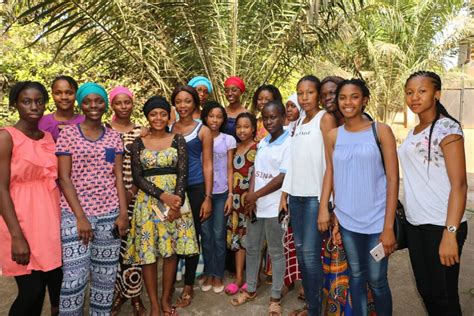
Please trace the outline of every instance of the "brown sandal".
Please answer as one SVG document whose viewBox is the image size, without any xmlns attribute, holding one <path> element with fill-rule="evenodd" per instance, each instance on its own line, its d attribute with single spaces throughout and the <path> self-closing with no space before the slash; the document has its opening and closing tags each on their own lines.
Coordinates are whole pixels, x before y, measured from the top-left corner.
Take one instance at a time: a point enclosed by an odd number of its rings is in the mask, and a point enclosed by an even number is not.
<svg viewBox="0 0 474 316">
<path fill-rule="evenodd" d="M 251 295 L 246 291 L 241 291 L 236 297 L 231 300 L 231 304 L 234 306 L 239 306 L 248 302 L 253 301 L 256 297 L 256 293 L 255 293 L 252 295 Z"/>
<path fill-rule="evenodd" d="M 193 298 L 193 294 L 183 293 L 182 293 L 180 297 L 177 299 L 176 303 L 176 307 L 183 308 L 189 306 L 192 302 Z"/>
<path fill-rule="evenodd" d="M 268 309 L 268 315 L 271 316 L 281 316 L 281 305 L 279 301 L 278 302 L 274 301 L 270 301 Z"/>
</svg>

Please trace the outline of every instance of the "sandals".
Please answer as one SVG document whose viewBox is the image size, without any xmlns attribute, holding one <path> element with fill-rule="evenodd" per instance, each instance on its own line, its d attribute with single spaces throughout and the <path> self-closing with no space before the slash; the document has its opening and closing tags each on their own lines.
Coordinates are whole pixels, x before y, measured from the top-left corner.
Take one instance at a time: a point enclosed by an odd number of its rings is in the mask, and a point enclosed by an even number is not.
<svg viewBox="0 0 474 316">
<path fill-rule="evenodd" d="M 299 309 L 297 309 L 293 311 L 288 315 L 290 316 L 299 316 L 308 315 L 308 309 L 306 304 L 305 306 Z M 303 314 L 304 313 L 306 314 Z"/>
<path fill-rule="evenodd" d="M 166 316 L 179 316 L 177 312 L 175 307 L 173 307 L 169 310 L 162 310 L 163 315 Z"/>
<path fill-rule="evenodd" d="M 177 299 L 176 303 L 176 307 L 182 308 L 186 307 L 190 305 L 192 301 L 194 296 L 193 294 L 183 293 L 182 293 L 180 297 Z"/>
<path fill-rule="evenodd" d="M 239 286 L 235 283 L 229 283 L 224 289 L 225 293 L 229 295 L 234 295 L 238 293 L 240 289 L 240 291 L 246 291 L 247 289 L 247 283 L 245 282 L 239 289 Z"/>
<path fill-rule="evenodd" d="M 268 315 L 271 316 L 281 316 L 281 305 L 279 301 L 278 302 L 274 301 L 270 301 L 268 309 Z"/>
<path fill-rule="evenodd" d="M 119 293 L 115 298 L 115 299 L 112 305 L 111 312 L 111 316 L 115 316 L 119 314 L 121 310 L 122 305 L 128 300 L 121 295 Z"/>
<path fill-rule="evenodd" d="M 231 300 L 231 304 L 234 306 L 239 306 L 251 301 L 253 301 L 256 297 L 257 296 L 255 292 L 253 295 L 251 295 L 246 291 L 241 291 L 237 296 Z"/>
<path fill-rule="evenodd" d="M 139 300 L 132 303 L 133 312 L 133 316 L 143 316 L 147 315 L 147 311 L 141 300 Z"/>
</svg>

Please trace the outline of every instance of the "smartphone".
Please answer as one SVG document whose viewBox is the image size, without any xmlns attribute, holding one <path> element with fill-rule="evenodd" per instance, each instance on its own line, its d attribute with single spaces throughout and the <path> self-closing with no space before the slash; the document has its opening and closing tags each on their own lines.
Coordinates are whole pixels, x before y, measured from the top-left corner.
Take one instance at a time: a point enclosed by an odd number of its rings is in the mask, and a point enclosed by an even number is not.
<svg viewBox="0 0 474 316">
<path fill-rule="evenodd" d="M 257 220 L 256 214 L 257 213 L 253 212 L 252 213 L 250 220 L 251 223 L 255 223 Z"/>
<path fill-rule="evenodd" d="M 376 262 L 378 262 L 382 260 L 385 256 L 385 254 L 383 246 L 381 242 L 378 245 L 371 250 L 370 249 L 370 253 Z"/>
<path fill-rule="evenodd" d="M 114 226 L 113 231 L 112 229 L 112 234 L 115 239 L 121 238 L 120 237 L 120 235 L 119 230 L 117 226 Z"/>
</svg>

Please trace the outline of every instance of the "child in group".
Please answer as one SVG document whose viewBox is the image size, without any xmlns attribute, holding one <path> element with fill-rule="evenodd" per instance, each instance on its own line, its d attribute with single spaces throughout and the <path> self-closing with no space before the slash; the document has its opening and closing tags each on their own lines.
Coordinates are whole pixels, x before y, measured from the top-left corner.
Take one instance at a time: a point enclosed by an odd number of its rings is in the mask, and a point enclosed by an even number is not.
<svg viewBox="0 0 474 316">
<path fill-rule="evenodd" d="M 54 79 L 51 87 L 53 99 L 56 107 L 56 111 L 50 114 L 44 115 L 39 122 L 39 129 L 45 131 L 50 132 L 52 135 L 54 140 L 57 141 L 60 131 L 66 126 L 74 124 L 78 124 L 84 121 L 84 115 L 75 113 L 75 107 L 76 93 L 78 89 L 78 84 L 72 77 L 63 75 L 57 77 Z"/>
<path fill-rule="evenodd" d="M 268 312 L 272 315 L 281 315 L 281 307 L 280 302 L 285 270 L 285 259 L 282 241 L 284 232 L 279 215 L 279 208 L 281 196 L 281 186 L 285 176 L 289 154 L 291 135 L 282 128 L 285 121 L 285 108 L 280 101 L 271 101 L 262 108 L 262 117 L 265 128 L 269 133 L 259 144 L 251 180 L 250 188 L 245 200 L 245 210 L 249 217 L 253 218 L 247 226 L 247 236 L 246 273 L 248 286 L 247 291 L 243 291 L 231 301 L 234 306 L 240 305 L 255 299 L 263 240 L 266 240 L 272 264 L 272 290 Z"/>
<path fill-rule="evenodd" d="M 232 160 L 236 146 L 236 142 L 235 138 L 222 132 L 227 119 L 225 108 L 215 101 L 210 101 L 204 105 L 201 115 L 203 124 L 209 127 L 214 138 L 213 167 L 213 183 L 212 202 L 213 208 L 211 216 L 202 224 L 202 248 L 204 260 L 204 279 L 201 288 L 204 292 L 208 291 L 212 288 L 215 293 L 221 293 L 224 289 L 223 280 L 225 267 L 226 249 L 226 226 L 227 214 L 231 211 L 232 205 L 232 191 L 233 169 Z"/>
<path fill-rule="evenodd" d="M 128 226 L 127 204 L 122 169 L 123 145 L 120 134 L 102 125 L 102 118 L 108 107 L 108 97 L 104 87 L 90 81 L 79 88 L 76 95 L 77 101 L 85 116 L 85 121 L 79 124 L 67 126 L 61 132 L 56 145 L 59 167 L 59 178 L 62 191 L 61 202 L 61 233 L 64 277 L 62 283 L 60 298 L 60 314 L 82 314 L 85 291 L 90 280 L 90 314 L 110 313 L 112 305 L 114 288 L 120 249 L 120 236 L 125 236 Z"/>
<path fill-rule="evenodd" d="M 257 118 L 257 128 L 256 141 L 258 142 L 262 139 L 268 135 L 268 131 L 264 127 L 262 116 L 262 112 L 263 106 L 269 102 L 274 100 L 278 101 L 282 104 L 282 97 L 280 92 L 278 88 L 273 85 L 269 84 L 270 85 L 265 84 L 258 87 L 253 96 L 252 101 L 252 106 L 251 111 Z"/>
<path fill-rule="evenodd" d="M 247 218 L 244 211 L 245 198 L 249 188 L 250 180 L 253 170 L 257 147 L 257 145 L 254 140 L 256 133 L 256 119 L 254 115 L 248 112 L 245 112 L 238 115 L 236 119 L 236 135 L 240 141 L 237 146 L 233 160 L 233 182 L 232 189 L 233 195 L 232 210 L 228 213 L 229 217 L 227 223 L 227 248 L 235 252 L 236 280 L 225 287 L 225 292 L 230 295 L 234 295 L 239 292 L 239 289 L 246 290 L 248 285 L 244 281 L 244 275 L 246 236 Z"/>
</svg>

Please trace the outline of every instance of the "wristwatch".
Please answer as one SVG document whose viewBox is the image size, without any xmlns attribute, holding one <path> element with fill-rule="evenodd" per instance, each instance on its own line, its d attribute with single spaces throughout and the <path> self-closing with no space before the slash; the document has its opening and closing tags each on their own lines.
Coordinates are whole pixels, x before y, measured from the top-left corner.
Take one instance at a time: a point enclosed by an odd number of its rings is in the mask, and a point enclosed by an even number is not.
<svg viewBox="0 0 474 316">
<path fill-rule="evenodd" d="M 452 225 L 447 225 L 449 226 L 446 226 L 447 231 L 451 233 L 456 233 L 458 228 L 456 226 Z"/>
</svg>

